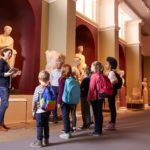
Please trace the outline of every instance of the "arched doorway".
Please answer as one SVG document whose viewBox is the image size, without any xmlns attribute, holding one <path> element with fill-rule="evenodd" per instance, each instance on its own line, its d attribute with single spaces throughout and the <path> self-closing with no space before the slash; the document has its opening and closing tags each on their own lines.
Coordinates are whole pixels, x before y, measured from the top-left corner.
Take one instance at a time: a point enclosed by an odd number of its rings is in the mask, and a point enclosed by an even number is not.
<svg viewBox="0 0 150 150">
<path fill-rule="evenodd" d="M 95 60 L 96 56 L 95 52 L 96 50 L 95 51 L 96 47 L 94 41 L 94 39 L 90 30 L 84 25 L 79 25 L 76 29 L 76 51 L 77 53 L 77 48 L 79 45 L 83 45 L 84 49 L 83 55 L 84 54 L 86 60 L 85 60 L 87 65 L 90 66 L 93 61 Z"/>
<path fill-rule="evenodd" d="M 31 0 L 20 0 L 22 1 L 14 0 L 1 0 L 0 3 L 0 33 L 4 32 L 3 31 L 3 26 L 8 25 L 12 26 L 13 30 L 11 36 L 13 37 L 14 41 L 14 48 L 17 50 L 17 54 L 15 66 L 16 67 L 23 71 L 21 77 L 17 77 L 13 82 L 13 87 L 20 93 L 24 94 L 28 94 L 32 93 L 34 88 L 38 81 L 34 79 L 36 78 L 37 79 L 37 75 L 39 70 L 39 61 L 40 51 L 40 33 L 40 29 L 37 33 L 37 30 L 40 26 L 40 16 L 38 20 L 35 14 L 39 14 L 38 12 L 42 13 L 41 12 L 41 1 L 38 0 L 36 3 Z"/>
</svg>

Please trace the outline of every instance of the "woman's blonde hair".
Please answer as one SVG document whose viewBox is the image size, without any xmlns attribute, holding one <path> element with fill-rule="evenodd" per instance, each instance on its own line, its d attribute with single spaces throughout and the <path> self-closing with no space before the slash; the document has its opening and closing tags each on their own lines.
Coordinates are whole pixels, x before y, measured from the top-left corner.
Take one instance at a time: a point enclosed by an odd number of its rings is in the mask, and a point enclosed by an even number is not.
<svg viewBox="0 0 150 150">
<path fill-rule="evenodd" d="M 95 69 L 95 72 L 103 73 L 104 69 L 104 66 L 98 61 L 94 61 L 92 64 L 92 65 Z"/>
</svg>

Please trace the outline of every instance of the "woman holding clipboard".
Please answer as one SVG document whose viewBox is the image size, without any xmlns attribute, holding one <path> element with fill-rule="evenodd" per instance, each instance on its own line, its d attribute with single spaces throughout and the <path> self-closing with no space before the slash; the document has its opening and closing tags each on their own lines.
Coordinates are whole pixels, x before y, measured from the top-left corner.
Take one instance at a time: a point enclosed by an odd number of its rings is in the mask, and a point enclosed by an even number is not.
<svg viewBox="0 0 150 150">
<path fill-rule="evenodd" d="M 16 68 L 10 69 L 10 66 L 8 64 L 9 59 L 12 57 L 12 49 L 8 48 L 3 48 L 5 49 L 1 49 L 0 54 L 1 52 L 0 63 L 0 97 L 1 101 L 0 108 L 0 130 L 5 130 L 5 131 L 9 129 L 4 123 L 4 119 L 6 110 L 8 107 L 8 101 L 11 85 L 11 79 L 12 77 L 16 77 L 17 75 L 21 75 L 21 71 L 18 70 L 20 69 L 14 69 Z"/>
</svg>

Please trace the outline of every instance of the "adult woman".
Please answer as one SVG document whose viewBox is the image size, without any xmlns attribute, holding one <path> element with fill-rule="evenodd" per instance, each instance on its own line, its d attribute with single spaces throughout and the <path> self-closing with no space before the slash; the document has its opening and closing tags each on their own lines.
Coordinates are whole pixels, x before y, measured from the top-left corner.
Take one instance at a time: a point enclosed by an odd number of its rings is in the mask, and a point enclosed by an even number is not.
<svg viewBox="0 0 150 150">
<path fill-rule="evenodd" d="M 8 130 L 9 128 L 5 126 L 4 122 L 4 118 L 6 110 L 8 107 L 8 101 L 9 95 L 11 84 L 11 77 L 14 77 L 21 74 L 21 72 L 17 70 L 13 69 L 10 69 L 9 65 L 8 64 L 8 60 L 11 58 L 12 54 L 12 50 L 8 48 L 6 48 L 1 50 L 0 67 L 0 97 L 1 101 L 0 110 L 0 129 L 4 129 Z"/>
<path fill-rule="evenodd" d="M 93 109 L 94 119 L 95 124 L 94 125 L 94 132 L 91 134 L 94 136 L 98 136 L 102 134 L 103 118 L 102 110 L 103 102 L 105 100 L 101 99 L 98 99 L 96 87 L 97 87 L 97 83 L 99 80 L 99 74 L 103 73 L 103 69 L 104 69 L 101 63 L 97 61 L 94 61 L 91 66 L 91 71 L 93 72 L 90 79 L 90 84 L 88 94 L 87 100 L 91 103 Z"/>
</svg>

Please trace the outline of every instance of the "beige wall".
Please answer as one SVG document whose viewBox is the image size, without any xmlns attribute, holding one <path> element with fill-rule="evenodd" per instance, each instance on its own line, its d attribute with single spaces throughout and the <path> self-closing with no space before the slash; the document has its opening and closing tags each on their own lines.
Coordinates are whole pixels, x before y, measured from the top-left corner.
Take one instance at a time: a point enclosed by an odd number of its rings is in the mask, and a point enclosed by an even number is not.
<svg viewBox="0 0 150 150">
<path fill-rule="evenodd" d="M 126 76 L 127 82 L 126 80 L 127 88 L 127 95 L 130 96 L 131 96 L 132 92 L 132 88 L 134 87 L 138 87 L 141 88 L 142 75 L 141 64 L 141 55 L 140 48 L 139 44 L 134 44 L 136 45 L 128 45 L 126 49 L 126 72 L 127 72 Z"/>
<path fill-rule="evenodd" d="M 46 64 L 46 61 L 45 52 L 48 48 L 48 25 L 49 19 L 48 21 L 48 16 L 49 6 L 48 8 L 49 4 L 47 2 L 43 1 L 42 2 L 42 19 L 41 23 L 42 21 L 41 26 L 41 45 L 40 60 L 40 70 L 44 69 Z"/>
<path fill-rule="evenodd" d="M 116 29 L 112 28 L 113 29 L 108 29 L 100 31 L 99 32 L 99 50 L 98 59 L 103 63 L 105 63 L 106 57 L 110 56 L 115 57 L 118 59 L 118 38 L 117 33 L 118 31 Z"/>
<path fill-rule="evenodd" d="M 142 36 L 141 40 L 142 38 L 142 51 L 144 56 L 150 56 L 150 36 Z"/>
<path fill-rule="evenodd" d="M 67 18 L 68 22 L 67 27 L 67 47 L 66 51 L 67 49 L 66 54 L 66 63 L 72 63 L 73 58 L 75 55 L 75 40 L 76 34 L 75 36 L 76 32 L 76 11 L 75 2 L 71 1 L 73 0 L 68 0 L 68 6 L 66 7 L 68 7 L 67 11 L 68 9 Z"/>
<path fill-rule="evenodd" d="M 75 29 L 76 25 L 75 23 L 76 15 L 75 2 L 71 0 L 57 0 L 57 1 L 50 4 L 49 7 L 49 28 L 48 37 L 49 35 L 48 42 L 48 50 L 55 50 L 66 55 L 66 61 L 67 63 L 71 63 L 74 55 L 75 53 Z"/>
<path fill-rule="evenodd" d="M 99 3 L 99 23 L 98 47 L 99 51 L 98 52 L 98 60 L 99 60 L 103 63 L 105 63 L 106 57 L 110 56 L 114 57 L 118 59 L 118 6 L 118 0 L 101 0 Z"/>
</svg>

